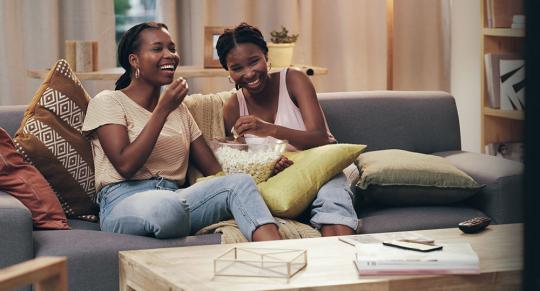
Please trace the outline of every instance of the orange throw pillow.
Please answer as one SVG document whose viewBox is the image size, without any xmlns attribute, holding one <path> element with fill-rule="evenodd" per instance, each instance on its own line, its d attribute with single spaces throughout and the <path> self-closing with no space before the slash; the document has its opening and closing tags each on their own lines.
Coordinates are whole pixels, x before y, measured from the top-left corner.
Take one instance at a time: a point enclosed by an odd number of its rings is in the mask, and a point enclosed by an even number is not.
<svg viewBox="0 0 540 291">
<path fill-rule="evenodd" d="M 0 128 L 0 189 L 7 192 L 16 198 L 31 211 L 33 223 L 34 227 L 42 229 L 69 229 L 65 215 L 58 199 L 46 180 L 36 168 L 24 160 L 24 158 L 17 152 L 9 135 L 3 128 Z"/>
</svg>

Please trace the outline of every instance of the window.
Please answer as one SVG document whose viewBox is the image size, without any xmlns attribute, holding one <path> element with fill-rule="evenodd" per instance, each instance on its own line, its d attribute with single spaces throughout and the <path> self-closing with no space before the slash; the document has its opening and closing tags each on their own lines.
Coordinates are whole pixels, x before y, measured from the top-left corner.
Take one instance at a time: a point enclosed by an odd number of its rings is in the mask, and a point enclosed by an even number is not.
<svg viewBox="0 0 540 291">
<path fill-rule="evenodd" d="M 135 25 L 139 23 L 156 20 L 156 0 L 114 0 L 115 15 L 116 23 L 115 33 L 116 41 L 117 45 L 122 35 L 130 28 Z"/>
</svg>

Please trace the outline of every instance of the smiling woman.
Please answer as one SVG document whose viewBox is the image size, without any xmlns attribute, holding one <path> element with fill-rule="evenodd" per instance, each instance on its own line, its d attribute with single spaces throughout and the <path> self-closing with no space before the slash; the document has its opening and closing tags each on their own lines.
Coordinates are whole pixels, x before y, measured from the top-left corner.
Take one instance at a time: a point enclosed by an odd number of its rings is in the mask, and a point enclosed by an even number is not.
<svg viewBox="0 0 540 291">
<path fill-rule="evenodd" d="M 168 78 L 159 85 L 165 85 L 171 82 L 174 75 L 174 71 L 179 62 L 179 57 L 176 51 L 175 44 L 171 39 L 165 24 L 152 22 L 137 25 L 128 30 L 124 36 L 120 41 L 118 48 L 118 60 L 125 72 L 116 83 L 116 90 L 124 89 L 131 84 L 133 77 L 136 81 L 142 77 L 143 79 L 155 77 L 159 77 L 162 74 L 156 74 L 158 69 L 165 74 Z M 157 59 L 164 57 L 156 67 L 154 64 Z M 164 51 L 169 52 L 165 55 L 161 54 Z M 128 90 L 136 86 L 131 86 Z M 162 68 L 163 65 L 168 65 Z"/>
<path fill-rule="evenodd" d="M 230 133 L 233 128 L 240 137 L 268 137 L 289 141 L 289 151 L 311 149 L 336 142 L 327 125 L 313 85 L 308 77 L 302 72 L 285 68 L 277 72 L 270 72 L 270 64 L 268 60 L 268 47 L 259 29 L 246 23 L 242 23 L 232 29 L 228 29 L 220 36 L 216 47 L 222 67 L 228 71 L 238 90 L 233 98 L 229 98 L 224 105 L 223 112 L 226 133 Z M 345 174 L 341 173 L 344 167 L 337 170 L 339 173 L 322 185 L 318 183 L 317 195 L 311 206 L 310 222 L 315 228 L 320 229 L 323 236 L 353 234 L 358 228 L 358 221 L 349 192 L 347 191 Z M 293 161 L 283 155 L 274 166 L 274 173 L 279 172 L 292 165 Z"/>
<path fill-rule="evenodd" d="M 118 59 L 125 72 L 117 82 L 115 91 L 105 90 L 90 100 L 82 130 L 91 140 L 96 176 L 97 202 L 100 206 L 100 226 L 103 231 L 166 238 L 182 237 L 191 234 L 208 225 L 234 217 L 241 231 L 248 240 L 268 240 L 280 238 L 277 226 L 250 176 L 240 174 L 212 179 L 184 189 L 179 188 L 184 185 L 189 159 L 206 175 L 214 175 L 222 170 L 183 101 L 188 91 L 187 81 L 182 78 L 174 79 L 174 72 L 179 63 L 179 57 L 166 25 L 161 23 L 149 22 L 136 25 L 123 34 L 118 47 Z M 163 85 L 169 85 L 161 94 Z"/>
</svg>

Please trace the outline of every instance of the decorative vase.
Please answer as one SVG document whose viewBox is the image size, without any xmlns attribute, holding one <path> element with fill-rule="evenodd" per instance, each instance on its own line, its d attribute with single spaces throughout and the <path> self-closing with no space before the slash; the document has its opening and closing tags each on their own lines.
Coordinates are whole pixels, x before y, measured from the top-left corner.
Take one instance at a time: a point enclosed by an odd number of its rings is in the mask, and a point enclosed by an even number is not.
<svg viewBox="0 0 540 291">
<path fill-rule="evenodd" d="M 292 65 L 292 60 L 295 43 L 274 43 L 268 42 L 267 45 L 269 50 L 268 53 L 269 60 L 273 68 L 274 67 L 287 67 Z"/>
</svg>

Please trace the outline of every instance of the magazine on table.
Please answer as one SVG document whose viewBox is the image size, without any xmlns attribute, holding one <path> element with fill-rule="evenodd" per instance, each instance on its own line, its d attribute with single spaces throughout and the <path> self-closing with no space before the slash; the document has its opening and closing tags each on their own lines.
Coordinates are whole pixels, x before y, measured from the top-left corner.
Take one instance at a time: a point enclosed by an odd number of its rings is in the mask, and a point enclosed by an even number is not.
<svg viewBox="0 0 540 291">
<path fill-rule="evenodd" d="M 425 274 L 477 274 L 480 272 L 478 255 L 474 251 L 469 243 L 456 243 L 440 244 L 443 249 L 427 252 L 423 252 L 398 248 L 384 245 L 381 243 L 360 243 L 356 245 L 356 253 L 354 256 L 354 262 L 360 275 L 402 275 Z"/>
</svg>

